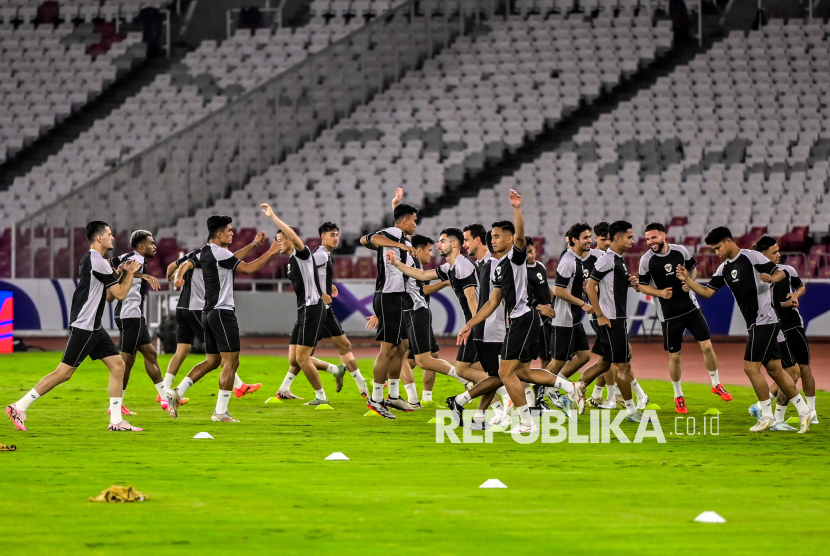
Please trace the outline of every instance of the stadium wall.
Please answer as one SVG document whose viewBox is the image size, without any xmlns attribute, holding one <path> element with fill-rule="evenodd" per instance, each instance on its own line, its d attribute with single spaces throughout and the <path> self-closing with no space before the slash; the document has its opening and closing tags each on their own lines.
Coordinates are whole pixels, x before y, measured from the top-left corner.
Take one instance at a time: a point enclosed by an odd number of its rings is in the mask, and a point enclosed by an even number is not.
<svg viewBox="0 0 830 556">
<path fill-rule="evenodd" d="M 14 334 L 34 336 L 66 334 L 72 296 L 76 283 L 69 279 L 19 279 L 15 280 L 0 280 L 0 291 L 12 291 L 14 298 Z M 293 292 L 256 292 L 236 291 L 235 296 L 242 335 L 289 335 L 293 326 L 296 310 L 296 299 Z M 345 331 L 351 335 L 371 334 L 365 329 L 366 318 L 371 316 L 374 281 L 360 280 L 336 282 L 340 294 L 334 301 L 334 310 Z M 711 298 L 698 301 L 714 336 L 746 336 L 745 324 L 730 292 L 725 288 Z M 807 335 L 813 337 L 830 337 L 830 280 L 812 280 L 807 283 L 807 293 L 800 308 L 804 321 Z M 448 289 L 432 295 L 433 326 L 436 334 L 454 334 L 463 325 L 463 316 L 455 296 Z M 660 334 L 659 323 L 654 321 L 655 307 L 648 297 L 630 290 L 628 304 L 632 334 Z M 150 326 L 156 319 L 157 309 L 163 302 L 174 309 L 176 298 L 170 296 L 156 297 L 151 293 Z M 104 317 L 104 326 L 111 331 L 116 332 L 110 304 Z M 585 320 L 586 333 L 593 333 Z"/>
</svg>

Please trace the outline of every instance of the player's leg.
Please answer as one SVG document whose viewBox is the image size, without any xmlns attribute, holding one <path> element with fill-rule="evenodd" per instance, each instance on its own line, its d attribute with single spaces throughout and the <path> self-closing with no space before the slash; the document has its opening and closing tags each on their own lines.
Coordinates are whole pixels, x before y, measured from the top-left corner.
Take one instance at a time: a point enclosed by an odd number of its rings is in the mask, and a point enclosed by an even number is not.
<svg viewBox="0 0 830 556">
<path fill-rule="evenodd" d="M 458 423 L 462 422 L 463 406 L 473 399 L 492 393 L 496 393 L 505 387 L 499 376 L 499 359 L 502 349 L 502 344 L 495 342 L 484 342 L 480 340 L 474 340 L 477 345 L 477 351 L 482 366 L 488 376 L 479 382 L 469 390 L 455 396 L 447 398 L 446 402 L 449 408 L 455 413 L 455 417 Z M 501 424 L 501 420 L 506 416 L 508 411 L 499 401 L 492 403 L 496 416 L 490 424 Z"/>
<path fill-rule="evenodd" d="M 239 366 L 239 351 L 224 351 L 220 353 L 222 371 L 221 372 L 219 382 L 219 391 L 217 395 L 217 401 L 212 420 L 222 422 L 238 422 L 230 416 L 228 409 L 229 402 L 232 394 L 234 379 Z M 235 347 L 232 342 L 227 345 Z"/>
<path fill-rule="evenodd" d="M 110 375 L 108 387 L 110 398 L 109 410 L 110 416 L 110 420 L 109 431 L 118 432 L 128 431 L 131 432 L 142 432 L 142 428 L 135 427 L 123 419 L 121 408 L 123 401 L 123 380 L 125 369 L 125 364 L 121 355 L 112 355 L 100 358 L 109 371 Z"/>
<path fill-rule="evenodd" d="M 401 376 L 401 381 L 407 394 L 407 403 L 415 409 L 420 409 L 420 401 L 418 397 L 416 385 L 415 384 L 414 373 L 408 359 L 404 358 L 402 365 Z"/>
<path fill-rule="evenodd" d="M 320 377 L 318 370 L 312 359 L 313 346 L 296 345 L 295 348 L 296 365 L 302 370 L 315 392 L 315 399 L 307 403 L 307 405 L 318 405 L 328 402 Z"/>
<path fill-rule="evenodd" d="M 340 355 L 341 361 L 356 383 L 358 387 L 360 394 L 365 398 L 367 394 L 365 380 L 360 371 L 355 357 L 353 353 L 351 344 L 348 338 L 344 333 L 340 335 L 331 337 L 331 341 L 338 350 Z"/>
<path fill-rule="evenodd" d="M 413 407 L 403 400 L 400 394 L 400 385 L 401 373 L 404 366 L 406 352 L 408 349 L 408 340 L 403 339 L 394 351 L 388 369 L 388 395 L 385 401 L 386 405 L 395 409 L 407 412 L 413 411 Z"/>
<path fill-rule="evenodd" d="M 796 388 L 793 378 L 783 369 L 780 359 L 774 359 L 763 364 L 768 374 L 778 385 L 780 389 L 789 401 L 798 412 L 801 426 L 799 432 L 806 432 L 809 428 L 815 416 L 815 411 L 811 409 Z"/>
<path fill-rule="evenodd" d="M 288 355 L 289 363 L 289 369 L 286 374 L 284 379 L 275 396 L 280 399 L 304 399 L 297 396 L 291 391 L 291 387 L 295 378 L 298 376 L 301 370 L 297 363 L 296 352 L 297 346 L 293 343 L 289 345 Z"/>
<path fill-rule="evenodd" d="M 164 383 L 167 390 L 172 389 L 172 384 L 179 370 L 189 354 L 192 348 L 192 344 L 181 343 L 177 343 L 176 351 L 169 362 L 164 379 Z"/>
<path fill-rule="evenodd" d="M 31 404 L 60 384 L 69 380 L 72 376 L 77 367 L 61 362 L 54 371 L 44 377 L 26 394 L 19 400 L 7 406 L 6 412 L 18 429 L 24 431 L 28 430 L 25 426 L 26 412 Z M 121 383 L 119 383 L 118 390 L 118 397 L 121 398 Z M 112 382 L 113 378 L 111 373 L 110 381 Z M 117 380 L 123 380 L 120 375 Z"/>
<path fill-rule="evenodd" d="M 167 392 L 168 411 L 172 417 L 176 418 L 178 413 L 178 408 L 183 404 L 186 399 L 185 395 L 188 389 L 205 375 L 219 367 L 222 361 L 216 336 L 213 329 L 209 325 L 208 314 L 202 314 L 202 326 L 206 355 L 205 360 L 195 365 L 184 379 L 183 378 L 178 387 Z M 217 322 L 217 334 L 220 329 Z M 218 313 L 218 311 L 211 311 L 208 313 Z"/>
<path fill-rule="evenodd" d="M 434 371 L 430 371 L 422 369 L 422 399 L 423 403 L 429 403 L 433 401 L 432 395 L 437 375 Z M 437 353 L 433 353 L 432 355 L 437 358 Z M 415 362 L 414 358 L 412 361 Z"/>
<path fill-rule="evenodd" d="M 162 402 L 162 408 L 167 409 L 166 391 L 158 362 L 158 356 L 155 347 L 150 343 L 146 343 L 138 347 L 138 352 L 142 354 L 144 361 L 145 370 L 152 381 L 157 391 L 157 402 Z"/>
</svg>

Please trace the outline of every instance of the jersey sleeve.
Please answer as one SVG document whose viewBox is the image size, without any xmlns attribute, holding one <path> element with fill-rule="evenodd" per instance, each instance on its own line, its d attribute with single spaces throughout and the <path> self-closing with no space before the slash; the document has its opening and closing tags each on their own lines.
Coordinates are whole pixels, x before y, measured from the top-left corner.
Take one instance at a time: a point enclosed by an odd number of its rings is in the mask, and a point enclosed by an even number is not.
<svg viewBox="0 0 830 556">
<path fill-rule="evenodd" d="M 514 245 L 513 245 L 510 256 L 511 262 L 515 265 L 520 266 L 526 264 L 527 256 L 527 245 L 524 249 L 520 249 Z"/>
<path fill-rule="evenodd" d="M 757 272 L 770 274 L 774 273 L 778 266 L 760 253 L 756 251 L 747 250 L 744 252 Z"/>
<path fill-rule="evenodd" d="M 449 271 L 450 267 L 449 263 L 444 263 L 435 269 L 437 274 L 440 281 L 445 281 L 449 280 Z"/>
<path fill-rule="evenodd" d="M 640 258 L 639 265 L 639 284 L 644 285 L 650 285 L 651 281 L 649 266 L 649 261 L 651 260 L 651 256 L 647 253 Z"/>
<path fill-rule="evenodd" d="M 795 269 L 791 269 L 789 272 L 790 278 L 790 283 L 793 289 L 796 290 L 800 288 L 804 285 L 803 282 L 798 275 Z"/>
<path fill-rule="evenodd" d="M 556 270 L 556 277 L 553 285 L 567 288 L 570 280 L 576 270 L 576 263 L 574 259 L 570 258 L 562 258 L 559 263 Z"/>
<path fill-rule="evenodd" d="M 598 282 L 600 282 L 607 274 L 613 270 L 614 266 L 614 258 L 611 256 L 605 256 L 605 255 L 598 259 L 590 276 L 590 278 Z"/>
<path fill-rule="evenodd" d="M 678 250 L 683 254 L 684 258 L 684 265 L 686 269 L 690 271 L 694 269 L 697 265 L 696 259 L 694 257 L 688 250 L 685 246 L 679 245 L 681 246 L 677 246 Z"/>
<path fill-rule="evenodd" d="M 475 267 L 468 259 L 464 258 L 458 261 L 455 266 L 454 271 L 456 278 L 463 289 L 466 289 L 470 287 L 476 287 L 478 284 L 477 277 L 475 271 Z M 459 257 L 463 257 L 461 254 Z"/>
<path fill-rule="evenodd" d="M 297 259 L 304 260 L 308 260 L 312 256 L 309 247 L 305 244 L 302 250 L 293 250 L 293 254 Z"/>
<path fill-rule="evenodd" d="M 201 262 L 200 258 L 201 252 L 200 250 L 195 250 L 188 255 L 187 258 L 193 265 L 195 269 L 201 269 Z"/>
<path fill-rule="evenodd" d="M 230 270 L 235 270 L 235 269 L 241 261 L 241 260 L 235 257 L 229 250 L 225 249 L 218 249 L 214 251 L 217 263 L 220 267 Z"/>
<path fill-rule="evenodd" d="M 320 250 L 316 250 L 313 254 L 314 263 L 317 268 L 327 265 L 328 261 L 328 256 Z"/>
<path fill-rule="evenodd" d="M 105 289 L 107 289 L 117 284 L 118 282 L 111 266 L 105 259 L 101 258 L 92 260 L 92 275 L 103 284 Z"/>
<path fill-rule="evenodd" d="M 717 291 L 725 285 L 725 281 L 723 276 L 723 272 L 725 263 L 722 263 L 715 272 L 706 286 Z"/>
</svg>

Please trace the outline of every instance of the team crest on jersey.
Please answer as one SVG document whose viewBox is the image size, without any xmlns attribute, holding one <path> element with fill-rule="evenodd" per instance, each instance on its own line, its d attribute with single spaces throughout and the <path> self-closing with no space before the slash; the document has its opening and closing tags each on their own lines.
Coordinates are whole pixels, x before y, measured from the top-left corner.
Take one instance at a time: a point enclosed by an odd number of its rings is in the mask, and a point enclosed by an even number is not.
<svg viewBox="0 0 830 556">
<path fill-rule="evenodd" d="M 670 264 L 666 264 L 665 263 L 664 268 L 668 274 L 669 273 L 670 273 L 672 269 L 672 265 Z"/>
<path fill-rule="evenodd" d="M 288 264 L 287 267 L 287 273 L 290 278 L 291 275 L 292 265 L 290 264 Z"/>
<path fill-rule="evenodd" d="M 584 278 L 589 278 L 589 276 L 590 274 L 588 269 L 583 269 L 583 274 Z"/>
<path fill-rule="evenodd" d="M 497 275 L 500 275 L 501 273 L 502 268 L 497 266 L 495 271 Z"/>
<path fill-rule="evenodd" d="M 737 278 L 737 274 L 738 274 L 737 270 L 732 270 L 731 273 L 732 278 L 735 279 Z"/>
<path fill-rule="evenodd" d="M 537 277 L 541 283 L 542 281 L 543 283 L 544 279 L 543 276 L 541 272 L 539 272 L 537 273 Z"/>
</svg>

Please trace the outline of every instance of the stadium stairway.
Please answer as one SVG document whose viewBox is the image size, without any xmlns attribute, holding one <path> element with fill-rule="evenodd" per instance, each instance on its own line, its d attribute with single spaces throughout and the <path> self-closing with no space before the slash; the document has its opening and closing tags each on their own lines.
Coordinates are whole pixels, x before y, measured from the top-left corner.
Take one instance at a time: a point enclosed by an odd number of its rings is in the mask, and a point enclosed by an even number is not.
<svg viewBox="0 0 830 556">
<path fill-rule="evenodd" d="M 561 150 L 574 150 L 575 145 L 570 142 L 579 129 L 594 122 L 603 114 L 610 113 L 621 103 L 631 99 L 641 90 L 651 87 L 659 78 L 670 74 L 677 66 L 687 64 L 700 52 L 707 50 L 710 45 L 677 45 L 668 53 L 654 62 L 648 69 L 638 72 L 614 90 L 601 96 L 591 104 L 582 103 L 578 109 L 566 116 L 552 128 L 548 127 L 534 139 L 520 147 L 512 154 L 491 165 L 486 166 L 482 171 L 474 175 L 467 173 L 463 182 L 454 187 L 447 188 L 443 194 L 422 207 L 418 215 L 422 218 L 438 215 L 442 208 L 456 206 L 463 197 L 476 197 L 482 189 L 489 189 L 495 187 L 503 177 L 514 174 L 524 163 L 533 161 L 546 152 Z"/>
</svg>

